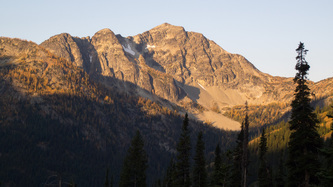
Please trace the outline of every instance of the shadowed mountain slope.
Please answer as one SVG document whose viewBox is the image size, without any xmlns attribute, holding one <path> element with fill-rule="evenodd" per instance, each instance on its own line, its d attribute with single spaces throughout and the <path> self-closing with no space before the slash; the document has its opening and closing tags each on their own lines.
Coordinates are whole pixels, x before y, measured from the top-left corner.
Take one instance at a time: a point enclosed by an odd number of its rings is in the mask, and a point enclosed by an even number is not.
<svg viewBox="0 0 333 187">
<path fill-rule="evenodd" d="M 183 106 L 194 117 L 203 121 L 212 121 L 214 125 L 230 129 L 239 129 L 240 124 L 232 122 L 221 116 L 217 116 L 212 120 L 212 108 L 216 108 L 223 113 L 236 105 L 243 105 L 247 100 L 250 105 L 268 105 L 272 103 L 287 103 L 291 101 L 295 87 L 292 78 L 274 77 L 261 72 L 243 56 L 229 53 L 215 43 L 199 33 L 185 31 L 183 27 L 175 26 L 165 23 L 143 33 L 125 38 L 120 35 L 116 35 L 109 29 L 100 30 L 91 38 L 81 38 L 73 37 L 68 34 L 62 34 L 52 37 L 40 45 L 49 50 L 56 55 L 66 59 L 81 67 L 99 82 L 111 87 L 115 87 L 119 90 L 132 93 L 156 101 L 163 102 L 164 99 L 175 105 Z M 333 84 L 332 78 L 317 83 L 309 82 L 311 90 L 318 97 L 332 96 Z M 193 101 L 204 108 L 205 112 L 189 107 Z M 138 86 L 133 88 L 131 84 Z M 170 104 L 164 105 L 170 108 Z"/>
<path fill-rule="evenodd" d="M 50 176 L 61 176 L 64 182 L 74 182 L 81 186 L 101 186 L 104 182 L 106 169 L 109 168 L 117 184 L 120 170 L 125 153 L 136 130 L 140 130 L 145 140 L 145 147 L 149 157 L 148 184 L 151 184 L 164 174 L 170 159 L 174 154 L 177 140 L 179 136 L 183 117 L 175 111 L 164 107 L 160 104 L 138 96 L 111 88 L 97 82 L 88 74 L 84 70 L 85 64 L 83 59 L 82 67 L 65 59 L 71 56 L 58 57 L 48 50 L 34 43 L 21 40 L 1 37 L 0 42 L 0 168 L 1 183 L 6 186 L 23 186 L 27 184 L 34 186 L 40 186 L 45 184 Z M 214 150 L 216 142 L 223 142 L 225 148 L 232 146 L 235 133 L 223 131 L 190 119 L 190 123 L 193 142 L 198 132 L 203 131 L 207 141 L 207 154 Z M 132 83 L 112 78 L 113 84 L 125 84 L 136 90 L 137 86 Z M 74 51 L 75 45 L 70 43 L 67 47 Z M 73 59 L 81 59 L 74 55 Z"/>
</svg>

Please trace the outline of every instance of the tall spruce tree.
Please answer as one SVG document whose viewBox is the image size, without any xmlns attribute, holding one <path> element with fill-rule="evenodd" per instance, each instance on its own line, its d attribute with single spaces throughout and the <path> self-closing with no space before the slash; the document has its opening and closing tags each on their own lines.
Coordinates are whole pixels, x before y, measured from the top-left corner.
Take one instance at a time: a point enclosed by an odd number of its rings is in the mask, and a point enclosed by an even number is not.
<svg viewBox="0 0 333 187">
<path fill-rule="evenodd" d="M 175 163 L 173 157 L 170 161 L 169 166 L 168 166 L 166 174 L 163 181 L 163 186 L 166 187 L 171 187 L 175 186 L 175 176 L 176 168 Z"/>
<path fill-rule="evenodd" d="M 148 158 L 147 160 L 147 155 L 144 149 L 144 142 L 142 137 L 139 131 L 137 131 L 136 134 L 132 140 L 126 157 L 125 158 L 122 171 L 121 173 L 120 182 L 120 187 L 145 187 L 146 185 L 146 170 L 148 166 L 147 164 Z"/>
<path fill-rule="evenodd" d="M 232 165 L 231 151 L 229 150 L 223 154 L 222 153 L 221 159 L 222 157 L 221 174 L 220 182 L 223 184 L 220 186 L 227 186 L 228 182 L 228 177 L 230 169 Z"/>
<path fill-rule="evenodd" d="M 242 181 L 242 186 L 245 187 L 247 186 L 247 176 L 248 158 L 248 135 L 249 127 L 248 110 L 248 105 L 246 101 L 245 105 L 246 115 L 243 124 L 243 135 L 242 160 L 242 166 L 241 164 L 242 172 L 242 176 L 241 183 Z"/>
<path fill-rule="evenodd" d="M 194 160 L 193 179 L 193 187 L 206 187 L 207 185 L 207 172 L 205 166 L 205 157 L 204 153 L 205 147 L 203 139 L 203 134 L 201 130 L 198 135 L 198 137 L 196 147 Z"/>
<path fill-rule="evenodd" d="M 266 156 L 267 150 L 267 139 L 265 134 L 265 130 L 263 127 L 261 138 L 260 136 L 259 151 L 259 162 L 258 177 L 259 187 L 268 187 L 272 186 L 272 177 L 270 169 L 267 164 Z"/>
<path fill-rule="evenodd" d="M 211 181 L 211 185 L 215 187 L 223 186 L 225 182 L 226 178 L 225 174 L 223 170 L 226 169 L 223 165 L 222 161 L 220 145 L 218 144 L 216 147 L 215 152 L 214 165 L 212 177 Z"/>
<path fill-rule="evenodd" d="M 228 187 L 240 187 L 242 184 L 242 180 L 241 182 L 242 176 L 242 165 L 243 147 L 244 127 L 244 123 L 242 123 L 241 130 L 239 134 L 238 135 L 236 142 L 236 146 L 234 150 L 232 151 L 231 155 L 232 159 L 232 163 L 230 167 L 230 170 L 228 175 L 227 184 Z"/>
<path fill-rule="evenodd" d="M 295 68 L 297 71 L 294 81 L 297 85 L 294 99 L 291 104 L 292 108 L 290 122 L 290 127 L 291 133 L 288 145 L 289 156 L 287 161 L 288 171 L 288 186 L 307 186 L 319 184 L 318 178 L 316 175 L 318 171 L 320 163 L 318 159 L 319 148 L 322 148 L 322 142 L 316 128 L 317 118 L 316 114 L 313 113 L 313 109 L 310 105 L 310 91 L 307 85 L 307 75 L 310 67 L 305 59 L 308 50 L 304 49 L 304 44 L 301 42 L 296 50 L 298 55 L 296 56 L 297 63 Z"/>
<path fill-rule="evenodd" d="M 176 186 L 187 187 L 191 186 L 190 171 L 190 163 L 191 145 L 190 136 L 189 125 L 189 121 L 187 113 L 186 112 L 183 122 L 181 135 L 176 149 L 177 150 L 176 173 L 175 180 Z"/>
</svg>

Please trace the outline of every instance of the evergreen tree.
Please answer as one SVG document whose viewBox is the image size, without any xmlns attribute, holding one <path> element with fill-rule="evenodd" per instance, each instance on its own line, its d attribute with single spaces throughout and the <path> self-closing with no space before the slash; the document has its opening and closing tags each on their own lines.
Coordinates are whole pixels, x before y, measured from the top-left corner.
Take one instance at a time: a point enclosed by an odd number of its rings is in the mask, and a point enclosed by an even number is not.
<svg viewBox="0 0 333 187">
<path fill-rule="evenodd" d="M 197 143 L 196 146 L 196 150 L 194 159 L 195 163 L 194 161 L 193 180 L 193 186 L 196 187 L 203 187 L 207 186 L 207 172 L 205 166 L 205 157 L 204 153 L 205 147 L 203 139 L 203 133 L 200 131 L 198 135 Z"/>
<path fill-rule="evenodd" d="M 181 136 L 178 143 L 176 148 L 177 152 L 176 173 L 175 180 L 176 186 L 188 187 L 191 185 L 190 174 L 190 157 L 191 151 L 190 153 L 191 147 L 190 136 L 189 125 L 189 121 L 187 113 L 186 112 L 183 122 Z"/>
<path fill-rule="evenodd" d="M 266 155 L 267 151 L 267 139 L 265 135 L 265 130 L 263 127 L 261 138 L 260 136 L 259 151 L 259 164 L 258 177 L 259 187 L 269 187 L 272 185 L 271 172 L 268 166 L 267 165 Z"/>
<path fill-rule="evenodd" d="M 228 180 L 227 182 L 228 178 L 228 174 L 231 166 L 231 157 L 230 157 L 231 155 L 229 151 L 226 152 L 226 153 L 222 155 L 222 158 L 224 157 L 223 155 L 225 155 L 226 160 L 222 162 L 221 171 L 220 170 L 221 174 L 221 178 L 220 181 L 222 185 L 220 186 L 227 186 Z"/>
<path fill-rule="evenodd" d="M 175 176 L 176 168 L 175 163 L 173 158 L 172 158 L 169 165 L 167 169 L 166 175 L 163 181 L 163 186 L 166 187 L 171 187 L 175 186 Z"/>
<path fill-rule="evenodd" d="M 305 56 L 308 50 L 304 49 L 304 44 L 301 42 L 296 50 L 298 54 L 296 58 L 297 62 L 295 69 L 298 71 L 295 76 L 294 81 L 297 85 L 294 99 L 291 105 L 292 107 L 290 123 L 290 128 L 291 132 L 290 139 L 288 146 L 289 155 L 287 163 L 288 169 L 288 186 L 306 186 L 314 185 L 319 183 L 318 177 L 316 176 L 320 164 L 318 158 L 319 148 L 322 148 L 322 142 L 316 128 L 317 116 L 313 113 L 313 109 L 310 105 L 310 91 L 307 85 L 307 73 L 310 67 L 305 59 Z"/>
<path fill-rule="evenodd" d="M 332 132 L 331 137 L 327 145 L 322 151 L 323 154 L 325 159 L 325 166 L 323 170 L 320 174 L 321 180 L 321 185 L 324 186 L 333 186 L 333 134 Z M 331 127 L 331 131 L 333 131 L 333 123 L 332 121 Z M 333 116 L 331 115 L 326 115 L 330 118 L 333 118 Z M 333 104 L 332 107 L 333 109 Z"/>
<path fill-rule="evenodd" d="M 145 187 L 146 185 L 146 170 L 148 166 L 147 163 L 147 157 L 146 153 L 144 149 L 144 142 L 142 137 L 139 131 L 137 131 L 136 134 L 132 140 L 131 144 L 128 150 L 127 156 L 125 158 L 122 171 L 121 173 L 120 184 L 121 187 L 131 187 L 129 186 L 138 187 Z"/>
<path fill-rule="evenodd" d="M 221 152 L 219 144 L 216 147 L 215 152 L 214 167 L 212 176 L 212 180 L 211 184 L 216 187 L 223 186 L 225 181 L 225 173 L 223 171 L 223 165 L 222 161 Z"/>
<path fill-rule="evenodd" d="M 242 185 L 244 187 L 248 186 L 247 185 L 247 176 L 248 158 L 248 135 L 249 127 L 248 110 L 248 106 L 246 101 L 245 106 L 246 114 L 243 125 L 243 136 L 242 159 L 242 163 L 241 167 L 242 171 L 241 170 L 242 177 L 242 181 L 241 179 Z"/>
<path fill-rule="evenodd" d="M 235 148 L 232 152 L 231 154 L 232 158 L 232 165 L 231 165 L 229 173 L 227 182 L 227 186 L 232 187 L 240 187 L 242 183 L 241 184 L 242 172 L 242 164 L 243 146 L 243 138 L 244 130 L 243 126 L 245 126 L 242 124 L 240 133 L 239 133 L 237 138 L 236 143 L 237 144 Z"/>
</svg>

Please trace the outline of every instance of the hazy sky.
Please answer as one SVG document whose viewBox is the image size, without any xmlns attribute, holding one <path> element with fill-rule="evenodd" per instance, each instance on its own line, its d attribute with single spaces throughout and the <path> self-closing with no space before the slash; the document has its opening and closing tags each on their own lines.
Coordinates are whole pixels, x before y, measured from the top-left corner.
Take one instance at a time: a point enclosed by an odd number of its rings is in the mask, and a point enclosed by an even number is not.
<svg viewBox="0 0 333 187">
<path fill-rule="evenodd" d="M 0 0 L 1 9 L 0 14 L 0 36 L 13 37 L 30 40 L 39 44 L 51 36 L 65 32 L 78 37 L 92 36 L 98 31 L 104 28 L 109 28 L 114 32 L 123 36 L 132 36 L 146 31 L 165 22 L 178 26 L 182 26 L 188 31 L 194 31 L 204 34 L 208 39 L 212 40 L 229 52 L 243 55 L 261 71 L 275 76 L 294 77 L 295 73 L 294 67 L 296 63 L 296 49 L 300 41 L 304 42 L 306 47 L 309 51 L 306 59 L 311 64 L 309 80 L 317 81 L 333 76 L 333 0 L 279 0 L 273 1 L 261 0 L 226 0 L 167 0 L 163 1 L 153 0 L 149 1 L 141 0 L 120 0 L 116 1 L 110 0 L 103 1 L 99 0 L 55 0 L 20 0 Z"/>
</svg>

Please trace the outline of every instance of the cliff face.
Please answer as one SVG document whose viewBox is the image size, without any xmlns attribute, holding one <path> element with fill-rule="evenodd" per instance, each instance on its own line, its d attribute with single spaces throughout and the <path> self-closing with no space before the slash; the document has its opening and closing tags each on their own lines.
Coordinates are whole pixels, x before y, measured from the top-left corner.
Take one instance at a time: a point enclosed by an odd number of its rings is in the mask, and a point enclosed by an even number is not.
<svg viewBox="0 0 333 187">
<path fill-rule="evenodd" d="M 251 104 L 268 104 L 274 102 L 288 102 L 293 98 L 294 84 L 291 78 L 274 77 L 259 71 L 244 56 L 229 53 L 215 43 L 199 33 L 185 31 L 183 27 L 175 26 L 165 23 L 141 34 L 125 38 L 120 35 L 116 35 L 109 29 L 100 30 L 91 38 L 81 38 L 73 37 L 68 34 L 62 34 L 52 37 L 40 45 L 56 55 L 64 58 L 82 68 L 100 82 L 112 87 L 116 87 L 126 92 L 134 93 L 152 99 L 165 99 L 177 104 L 185 104 L 193 101 L 208 109 L 216 105 L 221 109 L 243 104 L 247 101 Z M 332 94 L 332 84 L 325 83 L 333 80 L 327 80 L 323 83 L 309 83 L 310 87 L 314 93 L 324 96 Z M 322 90 L 323 84 L 326 88 Z"/>
<path fill-rule="evenodd" d="M 177 81 L 187 84 L 191 84 L 196 81 L 206 86 L 220 86 L 226 83 L 230 83 L 237 79 L 243 78 L 249 73 L 257 76 L 261 73 L 253 67 L 246 59 L 239 55 L 234 55 L 229 53 L 220 47 L 215 43 L 205 38 L 202 34 L 191 32 L 186 32 L 183 27 L 178 27 L 167 24 L 163 24 L 147 32 L 133 37 L 133 41 L 138 45 L 141 46 L 140 51 L 146 54 L 147 61 L 149 66 L 154 67 L 154 62 L 157 62 L 160 66 L 160 70 L 168 74 L 174 75 Z"/>
<path fill-rule="evenodd" d="M 95 34 L 91 39 L 87 38 L 74 38 L 67 34 L 61 34 L 53 37 L 41 44 L 41 46 L 47 49 L 56 55 L 74 63 L 78 66 L 82 67 L 91 75 L 95 77 L 100 81 L 110 86 L 117 86 L 126 90 L 124 91 L 132 90 L 131 84 L 138 86 L 138 91 L 145 95 L 151 93 L 155 94 L 158 96 L 169 100 L 176 101 L 181 97 L 182 91 L 177 87 L 176 82 L 173 77 L 147 65 L 146 59 L 143 57 L 146 53 L 137 51 L 138 45 L 129 39 L 117 36 L 109 29 L 103 29 Z"/>
<path fill-rule="evenodd" d="M 101 186 L 105 175 L 103 168 L 109 165 L 111 171 L 118 171 L 126 153 L 124 148 L 128 147 L 135 131 L 139 128 L 146 141 L 151 163 L 147 175 L 151 178 L 149 183 L 153 184 L 166 170 L 168 161 L 173 157 L 177 139 L 181 132 L 179 127 L 183 119 L 179 112 L 189 112 L 192 140 L 195 141 L 195 135 L 201 131 L 205 133 L 207 144 L 207 152 L 213 152 L 217 141 L 222 142 L 225 150 L 233 146 L 237 132 L 221 131 L 193 120 L 195 118 L 222 128 L 236 130 L 240 129 L 240 124 L 222 115 L 219 111 L 227 110 L 235 105 L 241 105 L 247 100 L 250 104 L 258 104 L 262 106 L 250 106 L 252 115 L 261 118 L 281 117 L 293 96 L 294 86 L 292 78 L 273 77 L 258 70 L 242 56 L 229 53 L 199 33 L 187 32 L 181 27 L 164 24 L 140 35 L 125 38 L 114 34 L 110 29 L 104 29 L 98 32 L 92 37 L 80 38 L 65 34 L 54 36 L 39 45 L 18 39 L 0 37 L 0 130 L 2 147 L 0 161 L 3 165 L 0 175 L 3 184 L 23 186 L 28 183 L 34 186 L 38 186 L 55 173 L 70 172 L 80 182 L 78 186 Z M 310 89 L 316 98 L 332 97 L 333 77 L 316 83 L 309 82 Z M 242 107 L 238 106 L 233 114 L 241 115 Z M 66 166 L 64 172 L 57 166 Z M 252 117 L 250 125 L 256 125 Z M 136 95 L 143 96 L 149 99 L 135 97 Z M 24 154 L 24 159 L 18 162 Z"/>
<path fill-rule="evenodd" d="M 109 29 L 98 32 L 92 39 L 75 38 L 65 34 L 59 35 L 52 38 L 55 43 L 45 43 L 41 46 L 31 42 L 15 39 L 0 37 L 0 159 L 1 167 L 0 176 L 2 184 L 9 186 L 39 186 L 56 173 L 73 177 L 79 186 L 102 186 L 104 179 L 104 170 L 107 165 L 114 172 L 116 185 L 119 178 L 124 156 L 134 134 L 139 129 L 144 139 L 150 162 L 147 171 L 147 183 L 150 187 L 166 171 L 168 163 L 174 154 L 177 140 L 181 132 L 179 126 L 184 118 L 173 110 L 169 110 L 150 100 L 128 94 L 123 94 L 115 89 L 108 88 L 96 81 L 112 86 L 124 87 L 132 85 L 133 89 L 145 92 L 144 90 L 164 89 L 169 91 L 159 94 L 167 96 L 177 92 L 173 78 L 160 76 L 159 71 L 149 68 L 141 55 L 137 59 L 126 54 L 123 50 L 122 45 Z M 225 150 L 233 145 L 234 132 L 221 131 L 191 119 L 192 141 L 195 141 L 195 135 L 202 131 L 207 135 L 207 152 L 215 151 L 215 141 L 223 141 Z M 139 72 L 138 74 L 126 73 L 126 70 Z M 118 80 L 116 73 L 123 74 Z M 112 59 L 119 60 L 115 63 Z M 114 58 L 118 54 L 120 58 Z M 86 73 L 83 68 L 91 74 Z M 78 67 L 78 63 L 83 65 Z"/>
</svg>

